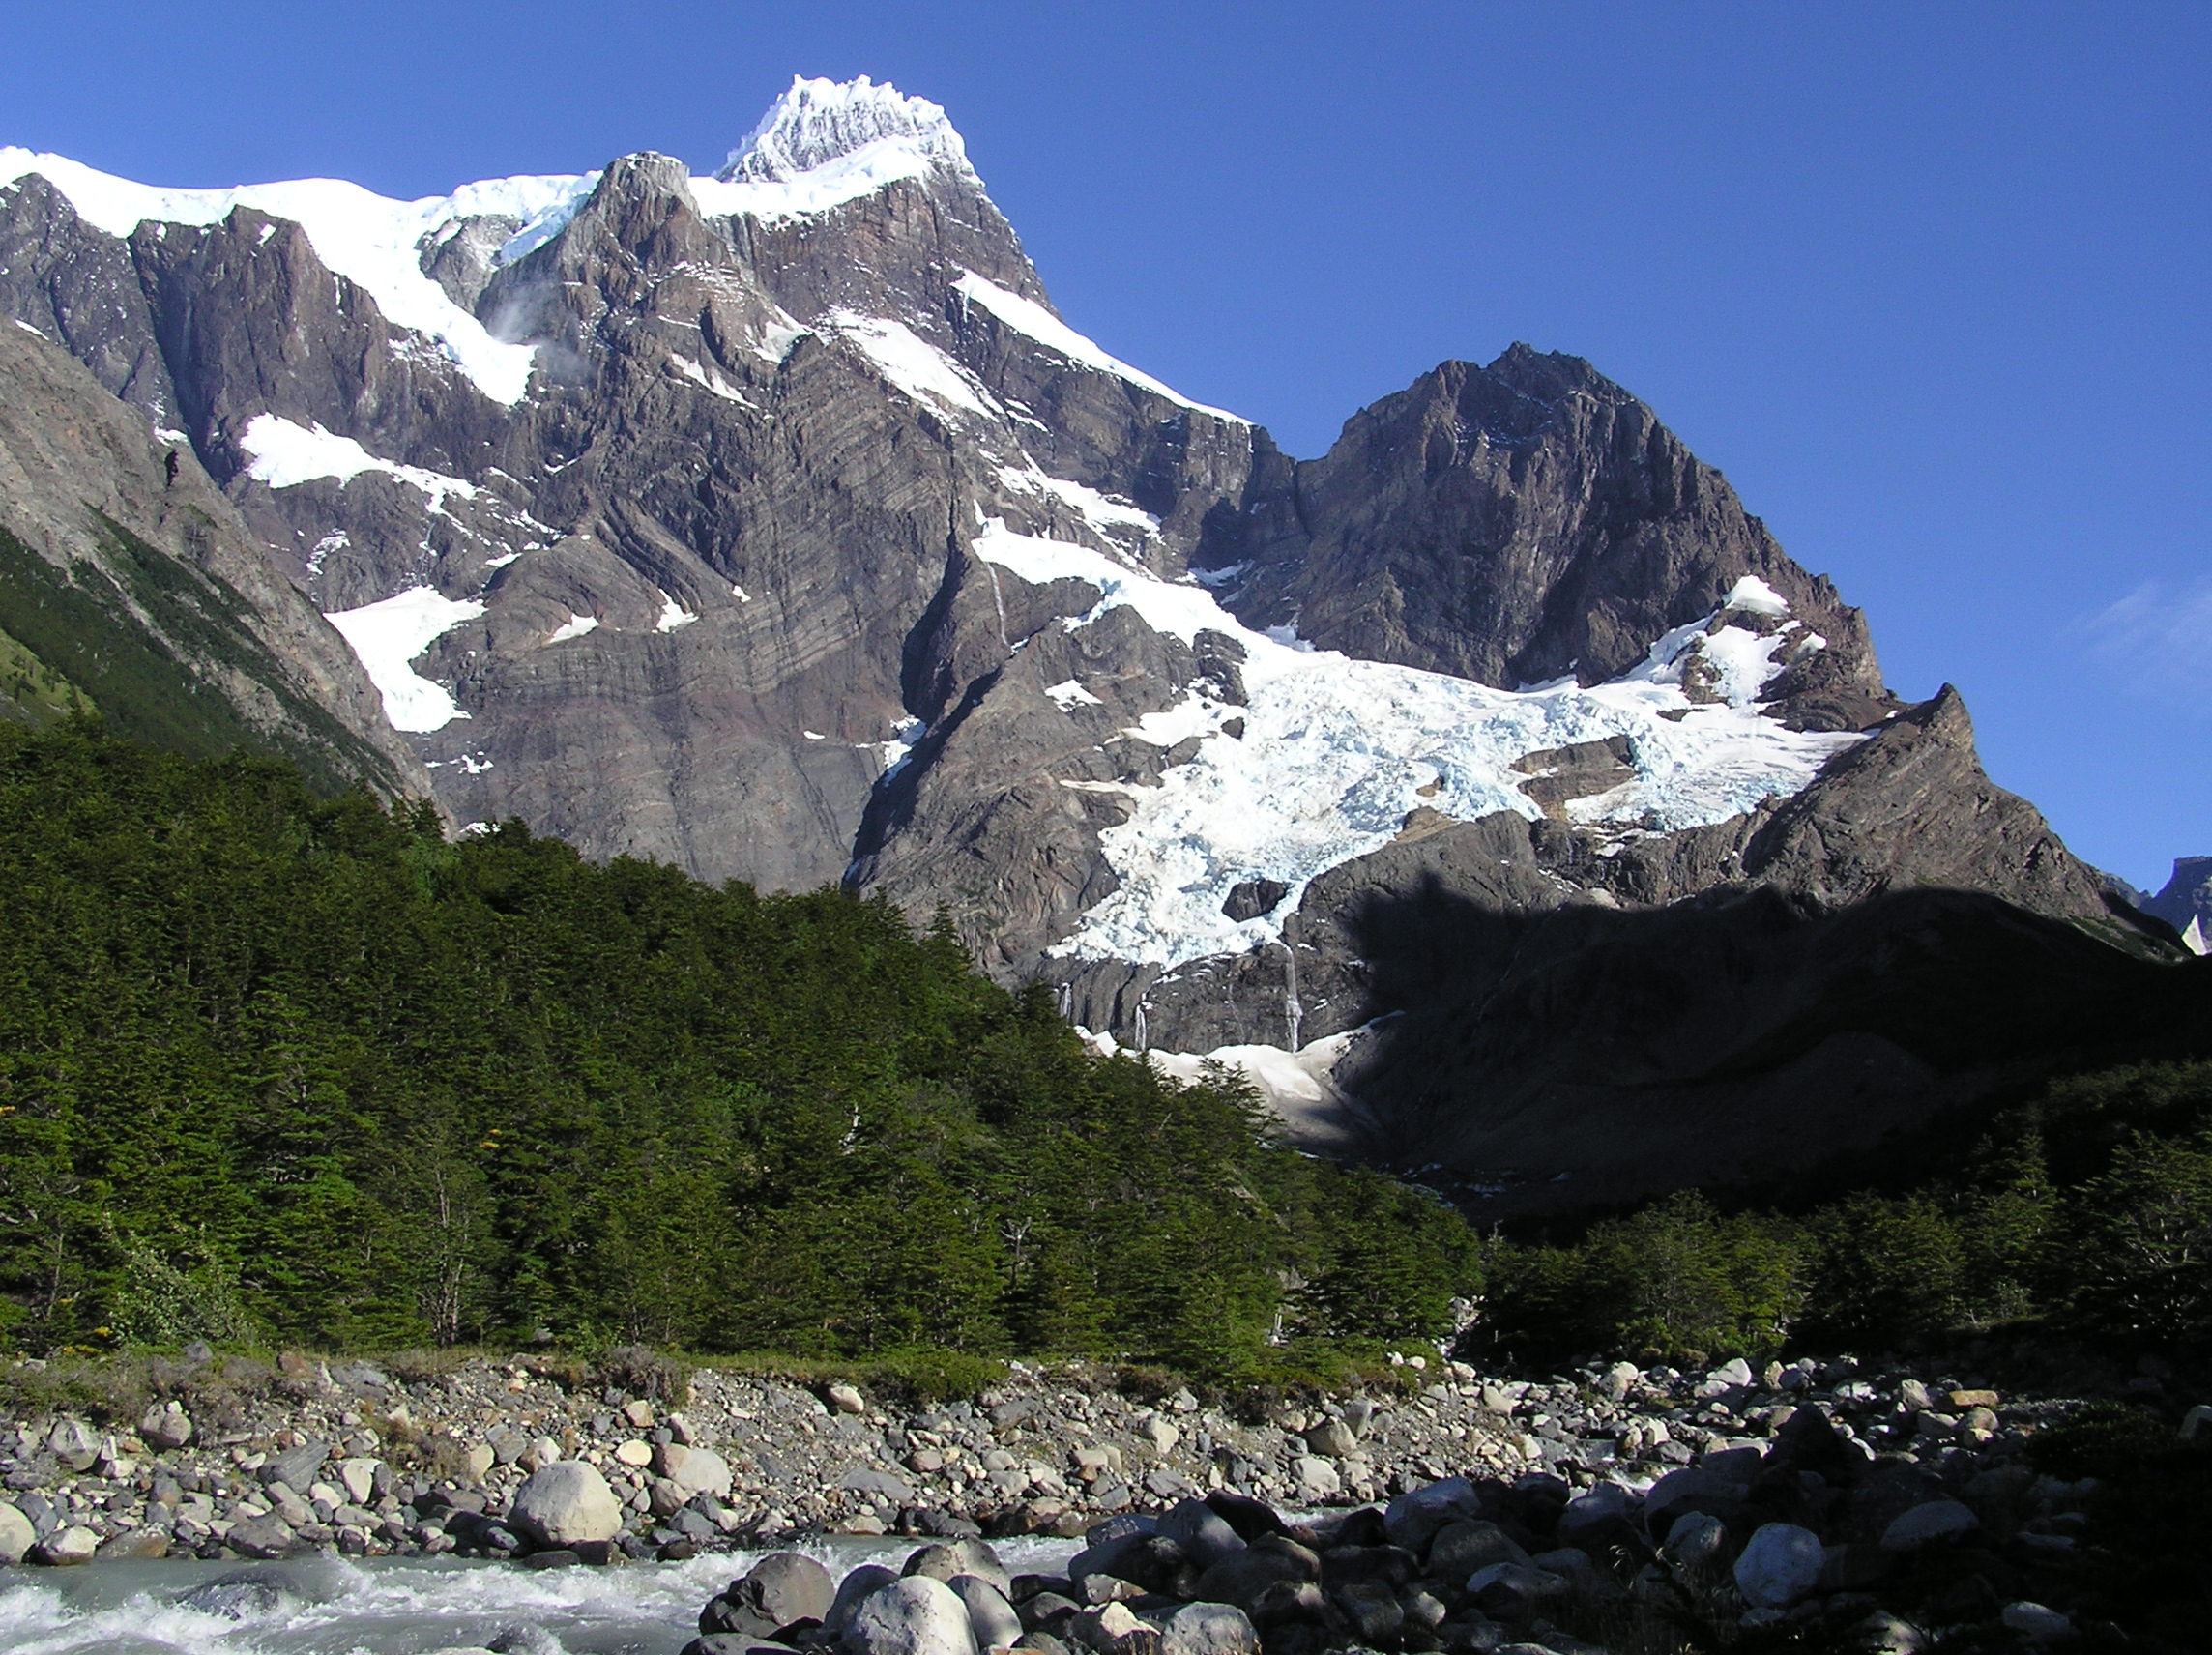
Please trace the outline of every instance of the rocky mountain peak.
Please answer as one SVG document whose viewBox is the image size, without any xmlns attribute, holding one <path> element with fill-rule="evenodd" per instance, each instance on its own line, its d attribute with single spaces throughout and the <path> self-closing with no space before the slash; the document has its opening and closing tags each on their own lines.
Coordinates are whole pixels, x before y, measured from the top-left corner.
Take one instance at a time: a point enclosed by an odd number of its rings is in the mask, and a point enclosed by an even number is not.
<svg viewBox="0 0 2212 1655">
<path fill-rule="evenodd" d="M 910 162 L 913 176 L 939 166 L 972 176 L 963 142 L 941 106 L 862 75 L 847 83 L 797 75 L 742 144 L 733 151 L 717 176 L 723 182 L 783 183 L 839 161 L 867 160 L 878 164 L 892 160 Z"/>
</svg>

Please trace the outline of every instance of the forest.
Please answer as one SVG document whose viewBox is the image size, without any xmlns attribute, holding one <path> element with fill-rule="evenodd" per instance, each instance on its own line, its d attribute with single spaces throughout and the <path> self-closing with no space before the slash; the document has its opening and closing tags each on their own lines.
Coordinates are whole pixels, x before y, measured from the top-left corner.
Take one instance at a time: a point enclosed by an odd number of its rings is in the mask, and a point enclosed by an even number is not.
<svg viewBox="0 0 2212 1655">
<path fill-rule="evenodd" d="M 282 761 L 167 756 L 78 721 L 43 735 L 0 730 L 0 1335 L 24 1351 L 207 1341 L 357 1349 L 530 1340 L 853 1355 L 906 1347 L 1126 1353 L 1222 1374 L 1306 1342 L 1434 1338 L 1477 1269 L 1473 1233 L 1427 1192 L 1273 1147 L 1239 1083 L 1178 1086 L 1140 1061 L 1093 1055 L 1056 1015 L 1048 991 L 1008 994 L 976 974 L 944 924 L 918 934 L 889 906 L 833 892 L 771 897 L 626 858 L 600 867 L 513 823 L 449 842 L 427 805 L 385 806 L 361 790 L 321 798 Z"/>
</svg>

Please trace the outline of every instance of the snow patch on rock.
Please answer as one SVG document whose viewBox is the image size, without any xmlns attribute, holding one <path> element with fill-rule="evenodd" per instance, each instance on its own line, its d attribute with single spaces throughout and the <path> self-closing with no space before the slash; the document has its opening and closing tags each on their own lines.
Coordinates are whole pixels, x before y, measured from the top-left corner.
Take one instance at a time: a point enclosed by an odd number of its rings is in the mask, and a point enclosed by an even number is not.
<svg viewBox="0 0 2212 1655">
<path fill-rule="evenodd" d="M 315 480 L 334 479 L 343 485 L 364 472 L 380 472 L 424 493 L 431 511 L 443 514 L 448 496 L 473 500 L 480 490 L 467 480 L 420 468 L 398 464 L 370 454 L 358 441 L 327 431 L 318 423 L 306 428 L 285 418 L 266 413 L 254 417 L 241 436 L 241 445 L 252 458 L 247 474 L 276 490 Z"/>
<path fill-rule="evenodd" d="M 899 321 L 866 316 L 841 308 L 830 310 L 823 326 L 859 350 L 891 385 L 916 400 L 1002 419 L 1005 413 L 975 377 Z"/>
<path fill-rule="evenodd" d="M 1080 366 L 1114 376 L 1192 410 L 1246 426 L 1250 422 L 1234 414 L 1195 402 L 1158 381 L 1116 358 L 1067 325 L 1039 304 L 1000 287 L 973 271 L 965 271 L 953 287 L 969 301 L 981 306 L 1009 327 Z"/>
<path fill-rule="evenodd" d="M 410 663 L 446 632 L 485 613 L 486 604 L 478 600 L 453 600 L 425 585 L 408 589 L 390 597 L 350 610 L 330 613 L 325 617 L 347 641 L 382 698 L 386 717 L 396 731 L 418 733 L 436 731 L 457 718 L 468 718 L 446 687 L 414 672 Z"/>
</svg>

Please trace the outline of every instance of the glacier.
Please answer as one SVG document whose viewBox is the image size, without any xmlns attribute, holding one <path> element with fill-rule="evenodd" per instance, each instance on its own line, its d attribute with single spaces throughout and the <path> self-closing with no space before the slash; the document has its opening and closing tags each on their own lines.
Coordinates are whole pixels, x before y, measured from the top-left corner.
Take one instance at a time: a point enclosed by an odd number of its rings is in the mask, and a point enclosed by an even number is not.
<svg viewBox="0 0 2212 1655">
<path fill-rule="evenodd" d="M 1164 579 L 1088 547 L 1016 533 L 994 517 L 973 537 L 975 556 L 1033 586 L 1072 578 L 1098 590 L 1096 604 L 1061 624 L 1073 630 L 1125 605 L 1156 630 L 1189 643 L 1209 629 L 1241 645 L 1247 705 L 1219 702 L 1200 688 L 1120 734 L 1163 748 L 1196 738 L 1196 754 L 1162 772 L 1156 784 L 1062 783 L 1128 797 L 1132 815 L 1100 834 L 1101 849 L 1121 884 L 1051 950 L 1056 956 L 1177 966 L 1274 942 L 1312 878 L 1391 842 L 1416 807 L 1468 822 L 1502 810 L 1532 820 L 1542 815 L 1513 765 L 1531 751 L 1627 737 L 1635 780 L 1568 807 L 1571 821 L 1629 835 L 1712 825 L 1805 788 L 1831 756 L 1864 739 L 1860 734 L 1792 731 L 1761 713 L 1759 693 L 1795 652 L 1815 643 L 1793 620 L 1765 634 L 1733 623 L 1747 608 L 1726 606 L 1655 641 L 1644 663 L 1616 680 L 1585 688 L 1570 682 L 1511 691 L 1430 671 L 1346 656 L 1246 628 L 1203 585 Z M 1254 878 L 1281 882 L 1288 892 L 1269 914 L 1239 922 L 1222 912 L 1232 888 Z M 1694 700 L 1689 669 L 1702 657 L 1717 675 L 1719 700 Z M 1062 693 L 1051 697 L 1066 711 L 1080 704 Z"/>
</svg>

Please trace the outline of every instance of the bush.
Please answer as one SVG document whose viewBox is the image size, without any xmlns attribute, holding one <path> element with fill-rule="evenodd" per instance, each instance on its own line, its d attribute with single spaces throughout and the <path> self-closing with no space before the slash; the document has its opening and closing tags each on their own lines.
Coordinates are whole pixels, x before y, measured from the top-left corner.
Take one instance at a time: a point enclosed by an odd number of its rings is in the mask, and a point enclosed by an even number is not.
<svg viewBox="0 0 2212 1655">
<path fill-rule="evenodd" d="M 1564 1248 L 1496 1247 L 1486 1260 L 1488 1303 L 1464 1344 L 1470 1353 L 1507 1353 L 1537 1362 L 1593 1350 L 1626 1350 L 1647 1357 L 1697 1365 L 1732 1356 L 1762 1357 L 1782 1348 L 1803 1298 L 1802 1239 L 1794 1227 L 1772 1216 L 1721 1214 L 1698 1192 L 1682 1192 L 1627 1218 L 1598 1224 L 1579 1246 Z"/>
</svg>

